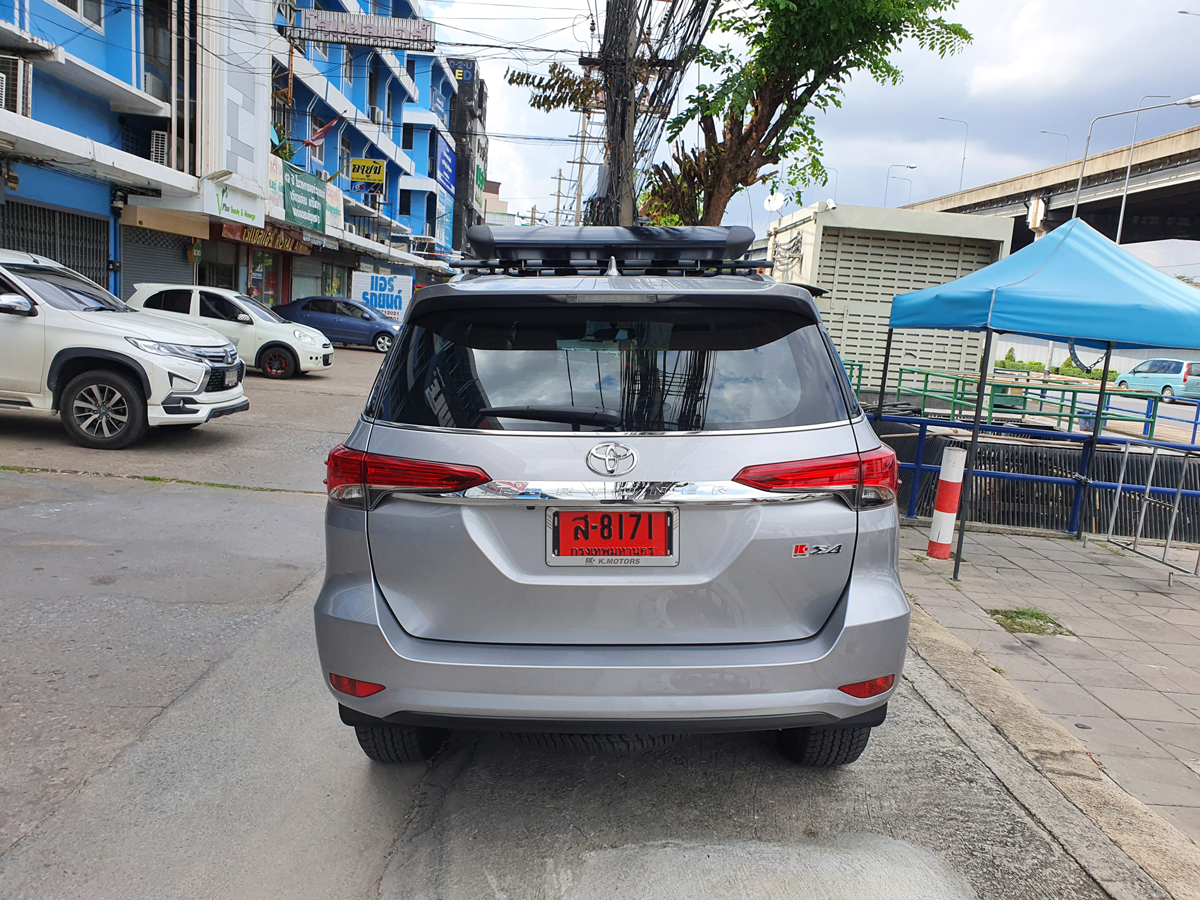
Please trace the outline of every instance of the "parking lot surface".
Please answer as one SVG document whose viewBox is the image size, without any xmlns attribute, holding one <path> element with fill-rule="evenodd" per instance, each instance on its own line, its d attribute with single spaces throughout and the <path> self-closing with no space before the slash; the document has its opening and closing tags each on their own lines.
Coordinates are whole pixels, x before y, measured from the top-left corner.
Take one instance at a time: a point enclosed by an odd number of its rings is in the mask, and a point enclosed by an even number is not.
<svg viewBox="0 0 1200 900">
<path fill-rule="evenodd" d="M 432 764 L 387 767 L 365 759 L 321 680 L 310 616 L 323 569 L 321 462 L 354 422 L 382 356 L 342 349 L 331 373 L 281 383 L 250 376 L 251 411 L 181 435 L 154 435 L 131 451 L 97 454 L 70 445 L 55 419 L 0 412 L 0 497 L 0 538 L 8 549 L 0 604 L 0 897 L 328 897 L 333 898 L 628 897 L 1157 898 L 1168 896 L 930 667 L 912 653 L 888 719 L 858 763 L 842 770 L 804 770 L 780 757 L 769 734 L 699 736 L 641 755 L 589 756 L 531 748 L 504 734 L 457 732 Z"/>
<path fill-rule="evenodd" d="M 657 753 L 593 757 L 528 748 L 501 734 L 456 733 L 433 765 L 385 767 L 364 758 L 322 683 L 312 635 L 311 610 L 322 571 L 321 497 L 91 477 L 0 472 L 0 539 L 18 551 L 6 575 L 0 657 L 4 725 L 0 897 L 462 897 L 730 896 L 1048 897 L 1104 897 L 1102 890 L 921 695 L 911 677 L 937 678 L 916 659 L 884 725 L 859 763 L 840 771 L 800 770 L 778 755 L 768 734 L 687 738 Z"/>
</svg>

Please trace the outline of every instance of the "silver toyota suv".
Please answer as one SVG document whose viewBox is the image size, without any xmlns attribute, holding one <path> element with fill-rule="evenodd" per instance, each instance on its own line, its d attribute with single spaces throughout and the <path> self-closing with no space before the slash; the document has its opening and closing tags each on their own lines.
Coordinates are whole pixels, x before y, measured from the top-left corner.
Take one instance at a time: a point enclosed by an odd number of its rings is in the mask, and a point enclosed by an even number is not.
<svg viewBox="0 0 1200 900">
<path fill-rule="evenodd" d="M 534 744 L 597 750 L 654 746 L 687 733 L 773 730 L 785 755 L 805 765 L 830 766 L 854 762 L 883 718 L 904 659 L 910 612 L 898 576 L 897 462 L 864 418 L 808 291 L 761 276 L 740 259 L 754 236 L 747 228 L 475 228 L 467 234 L 481 260 L 453 282 L 418 292 L 357 426 L 328 459 L 327 570 L 314 618 L 325 680 L 368 757 L 381 761 L 414 761 L 436 753 L 450 728 L 503 730 Z"/>
</svg>

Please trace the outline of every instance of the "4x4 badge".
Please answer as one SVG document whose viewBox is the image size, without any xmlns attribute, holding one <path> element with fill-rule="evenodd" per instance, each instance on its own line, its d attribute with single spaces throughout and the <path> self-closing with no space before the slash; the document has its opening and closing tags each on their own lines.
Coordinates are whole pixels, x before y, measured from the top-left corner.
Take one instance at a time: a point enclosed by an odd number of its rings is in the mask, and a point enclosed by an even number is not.
<svg viewBox="0 0 1200 900">
<path fill-rule="evenodd" d="M 810 556 L 836 554 L 840 553 L 842 544 L 822 545 L 795 544 L 793 551 L 793 558 L 806 557 Z"/>
<path fill-rule="evenodd" d="M 636 466 L 637 458 L 634 450 L 622 444 L 614 442 L 605 442 L 597 445 L 590 450 L 586 457 L 586 463 L 591 470 L 597 474 L 609 476 L 617 476 L 626 474 Z"/>
</svg>

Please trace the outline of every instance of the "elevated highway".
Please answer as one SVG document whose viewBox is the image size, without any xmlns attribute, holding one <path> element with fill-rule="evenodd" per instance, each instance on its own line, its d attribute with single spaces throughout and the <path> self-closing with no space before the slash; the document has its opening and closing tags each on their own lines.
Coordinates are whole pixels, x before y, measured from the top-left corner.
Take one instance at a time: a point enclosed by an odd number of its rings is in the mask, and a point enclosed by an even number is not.
<svg viewBox="0 0 1200 900">
<path fill-rule="evenodd" d="M 1122 244 L 1169 239 L 1200 240 L 1200 126 L 1135 143 Z M 909 205 L 908 209 L 1006 217 L 1016 220 L 1012 246 L 1014 251 L 1030 243 L 1038 233 L 1047 233 L 1070 218 L 1080 167 L 1080 159 L 1063 164 Z M 1115 239 L 1129 148 L 1125 146 L 1089 156 L 1080 201 L 1080 217 L 1109 237 Z"/>
</svg>

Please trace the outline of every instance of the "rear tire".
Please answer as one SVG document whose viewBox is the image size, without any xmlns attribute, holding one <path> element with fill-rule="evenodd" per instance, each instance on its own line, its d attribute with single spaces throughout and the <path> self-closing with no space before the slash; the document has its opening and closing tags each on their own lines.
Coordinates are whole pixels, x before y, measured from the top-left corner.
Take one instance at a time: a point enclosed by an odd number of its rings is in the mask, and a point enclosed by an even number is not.
<svg viewBox="0 0 1200 900">
<path fill-rule="evenodd" d="M 678 740 L 679 735 L 598 734 L 555 733 L 544 732 L 514 732 L 505 734 L 518 744 L 539 749 L 562 750 L 592 754 L 606 754 L 622 752 L 639 752 L 668 746 Z"/>
<path fill-rule="evenodd" d="M 146 403 L 139 386 L 123 373 L 109 370 L 94 370 L 77 375 L 66 385 L 59 402 L 60 415 L 66 432 L 75 443 L 88 448 L 110 450 L 122 449 L 144 437 L 148 430 Z"/>
<path fill-rule="evenodd" d="M 297 360 L 290 350 L 276 346 L 267 348 L 262 354 L 260 360 L 260 368 L 265 377 L 276 379 L 286 379 L 296 374 L 298 367 Z"/>
<path fill-rule="evenodd" d="M 394 340 L 390 333 L 382 332 L 373 337 L 373 345 L 378 352 L 387 353 L 390 349 Z"/>
<path fill-rule="evenodd" d="M 868 727 L 817 727 L 786 729 L 779 731 L 779 745 L 783 755 L 797 764 L 809 767 L 827 768 L 845 765 L 855 762 L 865 750 L 873 728 Z"/>
<path fill-rule="evenodd" d="M 417 726 L 380 724 L 380 725 L 355 726 L 356 737 L 364 753 L 372 760 L 383 763 L 408 763 L 431 759 L 443 746 L 448 736 L 448 730 Z"/>
</svg>

